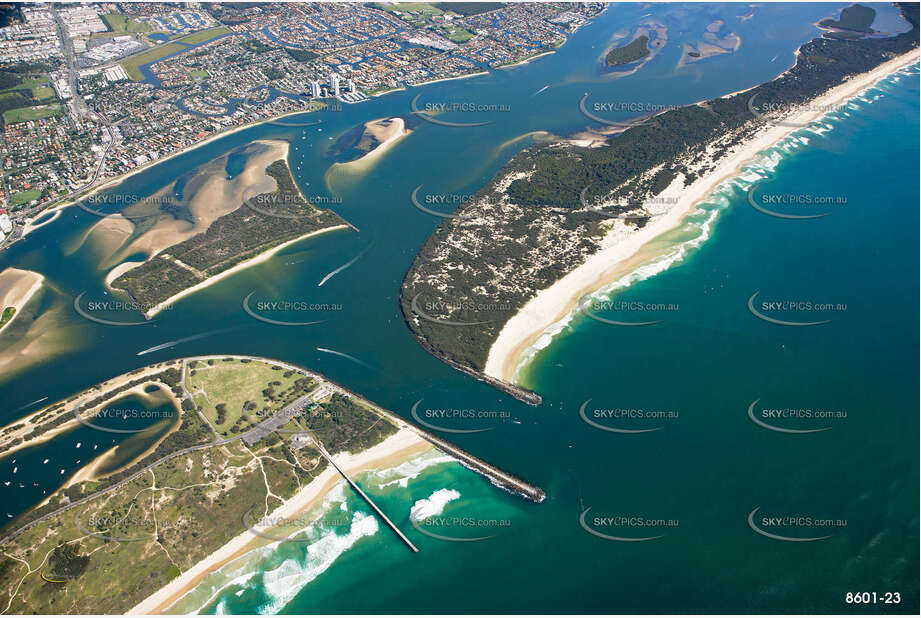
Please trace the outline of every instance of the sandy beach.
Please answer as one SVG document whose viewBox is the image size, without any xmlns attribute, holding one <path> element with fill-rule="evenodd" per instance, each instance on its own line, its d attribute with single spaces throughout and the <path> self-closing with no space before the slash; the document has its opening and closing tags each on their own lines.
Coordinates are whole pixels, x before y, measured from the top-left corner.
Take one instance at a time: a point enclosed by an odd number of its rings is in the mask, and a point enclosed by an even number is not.
<svg viewBox="0 0 921 618">
<path fill-rule="evenodd" d="M 433 79 L 428 81 L 421 82 L 417 84 L 413 84 L 413 87 L 419 87 L 436 83 L 470 78 L 482 75 L 488 74 L 488 71 L 477 71 L 477 72 L 460 75 L 452 77 Z"/>
<path fill-rule="evenodd" d="M 131 232 L 122 240 L 126 242 L 136 226 L 130 218 L 148 215 L 159 215 L 158 219 L 152 227 L 120 249 L 114 259 L 119 259 L 139 253 L 153 256 L 170 247 L 207 230 L 215 220 L 239 208 L 248 197 L 277 190 L 277 183 L 264 170 L 276 160 L 288 160 L 289 143 L 279 140 L 256 140 L 248 148 L 262 148 L 258 152 L 251 154 L 244 170 L 233 178 L 229 178 L 215 161 L 209 164 L 186 184 L 185 190 L 191 194 L 187 206 L 195 223 L 167 215 L 162 216 L 159 207 L 141 201 L 126 208 L 120 213 L 105 218 L 94 226 L 94 230 L 105 223 L 106 219 L 129 217 Z M 156 198 L 168 197 L 170 187 L 165 187 L 152 196 Z M 111 230 L 119 230 L 118 226 L 112 225 Z"/>
<path fill-rule="evenodd" d="M 240 263 L 170 297 L 160 303 L 143 314 L 146 319 L 150 319 L 160 312 L 180 299 L 211 285 L 242 270 L 267 261 L 282 249 L 310 237 L 340 229 L 345 229 L 351 227 L 346 224 L 339 224 L 308 233 L 271 248 L 266 251 Z"/>
<path fill-rule="evenodd" d="M 351 161 L 333 164 L 327 174 L 327 178 L 334 169 L 350 173 L 365 173 L 376 163 L 381 156 L 400 140 L 411 132 L 406 128 L 403 118 L 399 117 L 392 118 L 382 118 L 365 123 L 365 134 L 372 136 L 377 141 L 377 145 L 361 157 Z"/>
<path fill-rule="evenodd" d="M 22 449 L 46 442 L 51 439 L 76 427 L 80 423 L 74 417 L 37 437 L 27 439 L 14 446 L 8 446 L 12 441 L 31 432 L 35 425 L 34 420 L 49 408 L 60 402 L 54 402 L 21 418 L 14 420 L 0 429 L 0 457 L 6 457 Z M 69 415 L 83 403 L 93 400 L 101 394 L 114 390 L 131 381 L 144 378 L 162 371 L 166 368 L 178 365 L 174 360 L 145 367 L 132 373 L 124 374 L 83 391 L 59 411 L 56 416 Z M 113 395 L 94 408 L 83 412 L 82 417 L 91 417 L 95 411 L 116 399 L 120 399 L 130 393 L 143 393 L 144 386 L 156 384 L 162 387 L 164 392 L 171 398 L 178 409 L 180 403 L 172 394 L 167 386 L 151 380 L 139 384 L 135 387 Z M 7 430 L 18 423 L 23 426 L 14 431 Z"/>
<path fill-rule="evenodd" d="M 674 183 L 658 195 L 665 197 L 677 194 L 678 198 L 665 214 L 653 218 L 645 227 L 626 235 L 613 229 L 602 241 L 602 249 L 590 257 L 581 265 L 548 288 L 541 291 L 506 323 L 490 349 L 484 373 L 511 384 L 522 358 L 547 330 L 567 317 L 576 307 L 581 298 L 606 286 L 630 271 L 636 265 L 629 262 L 646 243 L 679 226 L 688 215 L 724 181 L 738 175 L 742 166 L 753 159 L 760 152 L 772 146 L 801 127 L 767 124 L 754 137 L 743 144 L 731 148 L 712 172 L 694 181 L 690 186 L 681 188 Z M 918 61 L 919 55 L 916 50 L 886 62 L 870 72 L 855 76 L 813 100 L 805 109 L 791 112 L 783 120 L 790 124 L 805 124 L 820 118 L 833 108 L 901 68 Z"/>
<path fill-rule="evenodd" d="M 79 189 L 77 196 L 57 205 L 41 211 L 35 218 L 41 217 L 49 213 L 54 213 L 53 218 L 57 218 L 62 210 L 75 204 L 106 189 L 117 186 L 129 178 L 146 170 L 151 167 L 230 135 L 255 126 L 299 114 L 310 113 L 317 110 L 304 109 L 289 112 L 239 125 L 232 128 L 220 131 L 204 139 L 180 148 L 169 154 L 138 166 L 129 171 L 106 180 L 100 184 Z M 52 221 L 49 219 L 36 226 L 26 225 L 20 238 L 24 237 L 29 233 Z"/>
<path fill-rule="evenodd" d="M 168 584 L 127 612 L 132 615 L 162 613 L 200 583 L 204 577 L 219 569 L 225 564 L 266 543 L 266 539 L 248 530 L 235 537 L 217 551 L 211 554 L 177 577 Z M 351 476 L 362 472 L 390 467 L 434 448 L 410 429 L 403 428 L 376 445 L 358 454 L 341 453 L 332 456 L 343 471 Z M 272 520 L 289 520 L 319 504 L 323 498 L 342 478 L 330 465 L 323 472 L 271 513 Z M 257 527 L 258 533 L 271 529 Z"/>
<path fill-rule="evenodd" d="M 44 277 L 36 272 L 9 267 L 0 272 L 0 313 L 11 306 L 15 311 L 11 319 L 0 327 L 0 333 L 15 321 L 24 306 L 32 296 L 40 290 L 44 281 Z"/>
</svg>

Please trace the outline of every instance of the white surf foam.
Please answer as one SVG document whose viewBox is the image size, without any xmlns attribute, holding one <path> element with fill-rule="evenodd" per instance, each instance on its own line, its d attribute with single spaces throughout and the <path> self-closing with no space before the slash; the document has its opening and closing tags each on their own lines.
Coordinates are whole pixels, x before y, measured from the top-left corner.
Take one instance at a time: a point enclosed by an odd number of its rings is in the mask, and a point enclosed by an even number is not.
<svg viewBox="0 0 921 618">
<path fill-rule="evenodd" d="M 417 500 L 410 510 L 410 520 L 418 522 L 443 513 L 444 507 L 450 502 L 458 499 L 462 496 L 458 491 L 451 489 L 444 488 L 433 492 L 429 498 Z"/>
<path fill-rule="evenodd" d="M 349 532 L 341 536 L 331 532 L 306 547 L 306 556 L 302 562 L 292 558 L 286 559 L 279 567 L 262 573 L 262 586 L 270 601 L 258 611 L 262 614 L 275 614 L 291 601 L 303 588 L 324 572 L 346 551 L 362 538 L 372 536 L 378 532 L 378 522 L 374 516 L 356 512 L 353 516 Z"/>
<path fill-rule="evenodd" d="M 832 110 L 808 125 L 790 133 L 774 145 L 757 155 L 753 161 L 743 166 L 739 174 L 719 184 L 697 208 L 687 216 L 678 230 L 693 236 L 663 250 L 662 254 L 642 264 L 635 270 L 591 295 L 592 298 L 607 299 L 611 293 L 652 277 L 681 262 L 711 236 L 712 228 L 719 213 L 729 206 L 728 198 L 735 190 L 745 192 L 755 183 L 770 177 L 776 168 L 785 158 L 810 145 L 810 135 L 821 137 L 834 130 L 836 124 L 854 116 L 842 110 L 852 106 L 855 101 L 864 100 L 873 91 L 872 102 L 891 92 L 888 86 L 907 76 L 917 75 L 921 70 L 921 65 L 916 64 L 901 69 L 843 102 L 837 110 Z M 579 316 L 578 308 L 574 308 L 566 317 L 551 326 L 522 354 L 513 376 L 513 382 L 521 383 L 524 372 L 538 353 L 552 343 L 556 337 L 568 329 L 573 320 Z M 702 218 L 701 213 L 708 213 Z"/>
</svg>

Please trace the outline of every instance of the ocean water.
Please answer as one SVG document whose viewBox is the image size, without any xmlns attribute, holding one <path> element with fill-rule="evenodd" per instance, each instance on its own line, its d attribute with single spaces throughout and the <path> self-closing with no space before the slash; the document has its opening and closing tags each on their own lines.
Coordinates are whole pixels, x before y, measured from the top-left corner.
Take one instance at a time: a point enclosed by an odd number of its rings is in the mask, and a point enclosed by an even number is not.
<svg viewBox="0 0 921 618">
<path fill-rule="evenodd" d="M 537 506 L 502 491 L 453 462 L 416 463 L 401 471 L 358 477 L 363 487 L 421 549 L 414 555 L 344 486 L 331 494 L 304 542 L 272 545 L 209 579 L 176 610 L 208 613 L 411 612 L 790 612 L 917 611 L 918 539 L 917 376 L 918 70 L 898 75 L 819 127 L 781 145 L 651 249 L 643 273 L 609 298 L 673 306 L 647 315 L 664 321 L 647 327 L 617 327 L 578 316 L 522 370 L 521 381 L 545 395 L 542 407 L 530 408 L 441 364 L 415 344 L 402 323 L 396 299 L 403 274 L 438 220 L 413 208 L 409 196 L 420 183 L 426 192 L 462 195 L 474 192 L 539 131 L 565 136 L 593 124 L 577 108 L 582 95 L 680 105 L 745 88 L 772 78 L 792 63 L 795 47 L 817 35 L 813 23 L 846 5 L 764 5 L 744 22 L 742 5 L 617 5 L 579 32 L 558 52 L 524 65 L 469 79 L 414 88 L 318 115 L 324 124 L 305 128 L 266 124 L 228 136 L 138 174 L 113 192 L 147 196 L 198 166 L 259 138 L 289 139 L 290 163 L 304 194 L 336 210 L 362 231 L 327 234 L 287 248 L 273 259 L 184 299 L 148 325 L 126 328 L 88 323 L 70 309 L 76 295 L 104 296 L 97 256 L 90 250 L 67 251 L 97 219 L 75 208 L 0 256 L 0 265 L 37 269 L 55 290 L 25 313 L 37 322 L 57 310 L 57 331 L 72 333 L 68 349 L 48 349 L 34 363 L 6 371 L 0 389 L 9 422 L 41 404 L 19 409 L 42 397 L 58 400 L 101 380 L 158 360 L 197 354 L 258 354 L 307 366 L 409 419 L 414 402 L 498 413 L 449 427 L 488 430 L 444 437 L 547 490 L 548 500 Z M 422 123 L 365 174 L 326 178 L 337 139 L 367 120 L 409 113 L 411 99 L 419 93 L 423 102 L 460 101 L 505 105 L 512 111 L 445 119 L 496 122 L 472 130 Z M 616 79 L 603 74 L 597 61 L 616 36 L 653 19 L 668 25 L 669 45 L 637 73 Z M 770 217 L 750 207 L 745 192 L 758 179 L 757 195 L 780 192 L 847 197 L 822 219 L 796 221 Z M 309 319 L 328 319 L 322 327 L 280 328 L 252 320 L 240 304 L 254 290 L 261 300 L 306 301 L 340 306 Z M 845 310 L 819 312 L 828 325 L 789 328 L 755 318 L 746 305 L 756 291 L 760 301 L 801 300 L 844 305 Z M 680 43 L 699 41 L 707 25 L 719 17 L 743 38 L 738 51 L 679 68 Z M 803 435 L 769 431 L 748 418 L 753 401 L 766 408 L 844 411 L 844 418 L 771 420 L 782 428 L 830 430 Z M 776 536 L 832 536 L 816 542 L 783 542 L 757 534 L 747 522 L 754 509 L 758 515 L 831 519 L 838 525 L 769 527 Z M 653 431 L 629 434 L 599 430 L 579 417 L 583 410 L 648 411 L 655 418 L 595 418 L 610 428 Z M 901 592 L 899 606 L 847 606 L 847 591 Z M 420 533 L 409 520 L 412 510 L 450 519 L 426 531 L 471 541 L 446 540 Z M 769 314 L 790 321 L 813 319 L 800 311 Z M 579 523 L 597 533 L 649 541 L 620 542 L 598 537 Z M 873 5 L 894 23 L 887 5 Z"/>
</svg>

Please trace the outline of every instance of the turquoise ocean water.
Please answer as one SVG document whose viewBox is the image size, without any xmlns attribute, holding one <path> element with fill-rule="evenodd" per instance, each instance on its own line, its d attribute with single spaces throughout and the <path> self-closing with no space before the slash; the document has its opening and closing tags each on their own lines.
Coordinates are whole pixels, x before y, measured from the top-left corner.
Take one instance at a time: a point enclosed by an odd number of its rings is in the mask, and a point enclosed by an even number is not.
<svg viewBox="0 0 921 618">
<path fill-rule="evenodd" d="M 726 5 L 624 5 L 612 7 L 552 56 L 481 77 L 424 86 L 319 115 L 325 123 L 309 129 L 264 125 L 229 136 L 138 174 L 117 191 L 143 196 L 253 139 L 273 137 L 292 141 L 290 162 L 305 195 L 336 198 L 333 207 L 362 231 L 331 233 L 287 248 L 272 260 L 186 298 L 149 325 L 119 329 L 88 323 L 69 309 L 75 295 L 104 298 L 96 256 L 89 249 L 67 250 L 96 218 L 75 208 L 0 257 L 0 265 L 37 269 L 53 286 L 27 310 L 68 339 L 61 352 L 24 367 L 0 384 L 10 421 L 29 409 L 13 411 L 46 395 L 54 400 L 137 366 L 173 357 L 211 353 L 259 354 L 305 365 L 408 418 L 413 403 L 504 412 L 481 433 L 446 436 L 468 450 L 545 488 L 549 499 L 537 506 L 507 494 L 453 462 L 420 460 L 358 479 L 421 550 L 413 555 L 348 489 L 336 488 L 295 542 L 271 545 L 211 576 L 176 609 L 209 613 L 412 612 L 791 612 L 918 611 L 917 297 L 918 161 L 918 69 L 907 69 L 766 153 L 654 247 L 631 285 L 612 290 L 609 299 L 671 304 L 650 327 L 624 328 L 577 316 L 521 370 L 522 383 L 544 394 L 543 406 L 527 407 L 446 367 L 416 346 L 398 317 L 398 286 L 416 251 L 438 221 L 412 208 L 408 195 L 421 183 L 431 193 L 471 194 L 540 130 L 565 136 L 591 124 L 577 109 L 583 94 L 679 105 L 745 88 L 770 79 L 792 63 L 794 48 L 817 34 L 812 23 L 844 5 L 779 5 L 757 8 L 751 20 L 738 19 L 749 7 Z M 511 110 L 477 117 L 496 121 L 479 131 L 421 124 L 365 175 L 328 174 L 334 141 L 361 122 L 409 112 L 409 100 L 421 92 L 423 101 L 469 101 L 504 104 Z M 635 74 L 615 80 L 599 71 L 598 59 L 614 36 L 651 19 L 667 24 L 670 45 Z M 250 319 L 240 301 L 253 290 L 260 299 L 342 304 L 320 328 L 282 329 Z M 699 41 L 706 26 L 719 17 L 744 41 L 737 52 L 679 69 L 680 41 Z M 832 214 L 802 221 L 771 217 L 751 208 L 746 193 L 756 182 L 755 197 L 780 193 L 847 198 L 832 205 L 777 211 Z M 766 313 L 783 320 L 832 319 L 819 327 L 787 327 L 758 319 L 747 306 L 757 291 L 758 301 L 798 300 L 833 304 L 836 311 Z M 748 418 L 751 409 L 829 410 L 840 414 L 822 420 L 768 419 L 783 429 L 831 428 L 806 435 L 770 431 Z M 581 420 L 579 410 L 588 409 L 666 412 L 656 419 L 608 418 L 597 422 L 616 428 L 657 430 L 636 435 L 604 431 Z M 867 608 L 845 605 L 847 591 L 900 592 L 902 604 Z M 445 525 L 425 530 L 457 538 L 490 537 L 466 543 L 435 538 L 413 528 L 410 511 L 447 518 Z M 21 511 L 34 501 L 0 485 L 3 497 Z M 779 537 L 829 537 L 815 542 L 787 542 L 757 534 L 748 523 Z M 359 254 L 359 260 L 318 286 L 321 279 Z M 179 343 L 140 357 L 137 353 L 167 342 Z M 42 449 L 77 441 L 65 435 Z M 362 364 L 317 349 L 348 353 Z"/>
</svg>

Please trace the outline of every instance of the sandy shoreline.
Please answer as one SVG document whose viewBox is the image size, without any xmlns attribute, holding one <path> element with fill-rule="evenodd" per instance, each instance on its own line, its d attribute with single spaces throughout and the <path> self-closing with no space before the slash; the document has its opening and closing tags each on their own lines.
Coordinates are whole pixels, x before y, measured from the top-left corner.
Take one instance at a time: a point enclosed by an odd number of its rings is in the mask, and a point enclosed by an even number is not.
<svg viewBox="0 0 921 618">
<path fill-rule="evenodd" d="M 85 402 L 90 401 L 102 394 L 112 391 L 133 380 L 139 380 L 161 372 L 165 369 L 175 365 L 173 361 L 143 367 L 132 373 L 127 373 L 108 380 L 79 393 L 74 399 L 64 406 L 59 414 L 69 414 Z M 23 437 L 30 432 L 35 425 L 33 420 L 48 409 L 61 402 L 57 401 L 43 407 L 0 428 L 4 444 L 18 437 Z M 27 439 L 16 445 L 5 449 L 0 444 L 0 458 L 4 458 L 22 449 L 46 442 L 57 436 L 76 427 L 80 422 L 73 418 L 36 437 Z M 132 389 L 126 389 L 126 391 L 117 393 L 89 411 L 84 411 L 83 416 L 90 416 L 100 407 L 104 406 L 121 397 Z M 151 380 L 138 384 L 137 389 L 153 383 L 159 384 L 168 392 L 168 387 Z M 5 433 L 9 428 L 17 424 L 24 425 L 14 432 Z M 174 405 L 180 405 L 173 396 Z"/>
<path fill-rule="evenodd" d="M 602 249 L 550 287 L 542 290 L 505 324 L 490 349 L 484 374 L 512 384 L 523 357 L 549 328 L 565 319 L 574 309 L 584 295 L 594 292 L 615 281 L 630 268 L 629 260 L 649 241 L 679 226 L 688 215 L 724 181 L 738 175 L 742 167 L 760 153 L 802 127 L 768 124 L 754 138 L 739 146 L 733 147 L 712 172 L 680 190 L 680 197 L 667 213 L 654 219 L 643 228 L 616 242 L 609 233 L 602 242 Z M 853 77 L 813 100 L 806 110 L 793 112 L 783 119 L 788 123 L 805 124 L 821 118 L 829 110 L 903 67 L 918 61 L 918 51 L 914 50 L 880 65 L 872 71 Z M 662 193 L 669 193 L 671 187 Z"/>
<path fill-rule="evenodd" d="M 32 271 L 9 267 L 0 272 L 0 313 L 9 307 L 13 307 L 15 311 L 11 319 L 0 327 L 0 333 L 16 320 L 25 305 L 42 287 L 45 279 L 43 275 Z"/>
<path fill-rule="evenodd" d="M 267 261 L 282 249 L 307 238 L 335 230 L 349 228 L 348 224 L 340 224 L 320 229 L 300 236 L 273 247 L 218 274 L 207 278 L 199 283 L 168 298 L 143 314 L 146 319 L 150 319 L 176 301 L 213 284 L 237 272 Z"/>
<path fill-rule="evenodd" d="M 74 205 L 78 202 L 96 194 L 103 190 L 117 186 L 131 177 L 159 164 L 237 132 L 297 114 L 310 113 L 320 110 L 312 110 L 306 109 L 288 112 L 260 120 L 242 124 L 216 133 L 209 137 L 179 149 L 165 156 L 149 161 L 126 172 L 105 181 L 99 185 L 78 190 L 80 192 L 79 196 L 52 207 L 40 211 L 35 218 L 41 217 L 49 213 L 54 213 L 53 218 L 57 218 L 62 210 Z M 48 220 L 34 227 L 28 224 L 20 239 L 25 237 L 29 232 L 39 229 L 52 220 Z"/>
<path fill-rule="evenodd" d="M 162 613 L 193 589 L 207 576 L 238 557 L 265 543 L 265 539 L 248 530 L 235 537 L 215 552 L 206 557 L 126 613 L 134 615 L 143 614 Z M 358 454 L 341 453 L 332 456 L 337 464 L 349 475 L 392 466 L 435 448 L 410 429 L 403 428 L 376 445 Z M 272 520 L 290 520 L 320 503 L 325 496 L 342 478 L 330 465 L 323 472 L 271 513 Z M 264 532 L 270 528 L 256 527 L 257 531 Z"/>
<path fill-rule="evenodd" d="M 488 74 L 488 71 L 477 71 L 479 72 L 470 73 L 453 77 L 441 78 L 434 79 L 427 81 L 421 82 L 417 84 L 413 84 L 413 87 L 419 87 L 436 83 L 465 79 Z"/>
<path fill-rule="evenodd" d="M 367 172 L 377 161 L 383 155 L 400 140 L 411 133 L 405 126 L 404 118 L 398 117 L 382 118 L 364 123 L 365 129 L 364 133 L 372 135 L 379 143 L 362 156 L 352 161 L 334 163 L 327 172 L 327 180 L 332 170 L 339 170 L 354 174 Z"/>
</svg>

